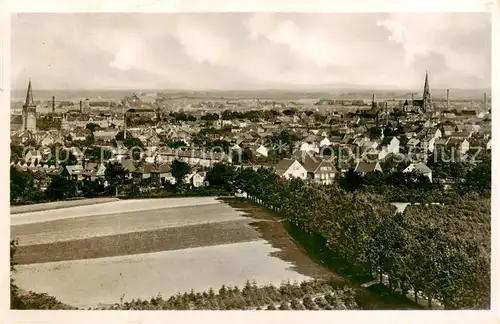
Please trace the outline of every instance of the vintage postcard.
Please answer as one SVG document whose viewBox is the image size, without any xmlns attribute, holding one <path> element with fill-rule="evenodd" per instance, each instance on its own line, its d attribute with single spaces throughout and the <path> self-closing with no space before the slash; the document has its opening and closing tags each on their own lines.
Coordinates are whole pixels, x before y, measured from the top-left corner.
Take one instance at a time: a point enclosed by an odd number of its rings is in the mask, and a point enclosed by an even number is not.
<svg viewBox="0 0 500 324">
<path fill-rule="evenodd" d="M 121 321 L 166 321 L 191 316 L 192 320 L 245 321 L 313 321 L 348 320 L 353 316 L 371 321 L 375 309 L 381 320 L 454 320 L 460 322 L 492 322 L 496 281 L 492 266 L 492 99 L 494 14 L 488 5 L 473 3 L 464 10 L 417 10 L 417 1 L 391 8 L 372 4 L 362 11 L 340 4 L 329 7 L 312 3 L 309 9 L 295 1 L 241 7 L 221 1 L 185 2 L 119 4 L 107 0 L 100 6 L 40 4 L 35 8 L 11 4 L 7 15 L 9 46 L 2 46 L 2 91 L 9 120 L 9 175 L 6 233 L 10 252 L 10 299 L 4 286 L 9 322 L 81 322 L 117 318 Z M 65 310 L 55 314 L 45 310 Z"/>
</svg>

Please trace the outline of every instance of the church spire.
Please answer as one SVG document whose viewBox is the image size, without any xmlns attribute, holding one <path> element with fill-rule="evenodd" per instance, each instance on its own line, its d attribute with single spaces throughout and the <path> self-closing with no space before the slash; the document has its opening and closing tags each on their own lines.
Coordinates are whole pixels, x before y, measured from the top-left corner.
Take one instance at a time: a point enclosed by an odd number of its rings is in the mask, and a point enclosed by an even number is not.
<svg viewBox="0 0 500 324">
<path fill-rule="evenodd" d="M 29 82 L 26 97 L 25 106 L 34 106 L 34 103 L 32 91 L 31 79 L 30 77 Z"/>
<path fill-rule="evenodd" d="M 426 112 L 430 110 L 431 108 L 431 99 L 429 86 L 428 75 L 428 71 L 426 70 L 425 80 L 424 85 L 423 98 L 423 102 L 422 109 L 423 107 L 423 112 Z"/>
<path fill-rule="evenodd" d="M 429 88 L 428 75 L 428 71 L 426 70 L 425 80 L 424 87 L 424 96 L 429 93 Z"/>
</svg>

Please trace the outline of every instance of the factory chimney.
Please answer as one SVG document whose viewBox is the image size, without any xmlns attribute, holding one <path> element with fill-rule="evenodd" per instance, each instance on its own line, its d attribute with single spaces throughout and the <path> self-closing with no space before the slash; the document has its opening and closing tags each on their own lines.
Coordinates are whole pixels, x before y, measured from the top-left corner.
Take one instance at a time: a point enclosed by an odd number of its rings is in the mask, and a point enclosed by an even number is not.
<svg viewBox="0 0 500 324">
<path fill-rule="evenodd" d="M 484 93 L 484 110 L 487 111 L 487 95 L 488 94 Z"/>
<path fill-rule="evenodd" d="M 446 110 L 449 110 L 449 89 L 447 89 L 446 92 Z"/>
<path fill-rule="evenodd" d="M 55 96 L 52 96 L 52 113 L 55 113 Z"/>
<path fill-rule="evenodd" d="M 123 139 L 126 140 L 127 125 L 126 120 L 127 122 L 126 110 L 124 113 L 124 118 L 123 116 L 124 120 L 123 135 Z"/>
<path fill-rule="evenodd" d="M 83 113 L 83 104 L 82 100 L 80 100 L 79 105 L 80 114 Z"/>
</svg>

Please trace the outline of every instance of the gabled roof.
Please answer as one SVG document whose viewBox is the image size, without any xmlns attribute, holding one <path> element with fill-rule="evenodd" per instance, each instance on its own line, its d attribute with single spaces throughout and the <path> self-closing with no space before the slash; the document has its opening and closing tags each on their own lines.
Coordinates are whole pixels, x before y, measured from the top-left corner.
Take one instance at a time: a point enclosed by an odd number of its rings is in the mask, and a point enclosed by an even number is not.
<svg viewBox="0 0 500 324">
<path fill-rule="evenodd" d="M 293 159 L 284 158 L 277 164 L 276 169 L 276 173 L 279 175 L 283 175 L 291 166 L 294 162 L 296 162 L 300 164 L 297 160 Z"/>
<path fill-rule="evenodd" d="M 412 138 L 408 141 L 407 145 L 413 146 L 419 144 L 420 142 L 420 140 L 416 138 Z"/>
<path fill-rule="evenodd" d="M 465 138 L 469 137 L 470 136 L 470 132 L 466 131 L 461 131 L 463 132 L 454 132 L 449 135 L 450 137 Z"/>
<path fill-rule="evenodd" d="M 308 172 L 315 172 L 319 166 L 321 162 L 322 161 L 318 158 L 312 157 L 310 155 L 306 155 L 302 161 L 302 164 L 307 171 Z"/>
<path fill-rule="evenodd" d="M 337 172 L 336 168 L 335 167 L 331 161 L 326 160 L 319 158 L 314 158 L 309 155 L 307 155 L 302 164 L 306 170 L 306 171 L 311 173 L 315 173 L 323 166 L 328 166 L 332 168 L 333 169 L 329 172 Z"/>
<path fill-rule="evenodd" d="M 156 168 L 156 171 L 160 173 L 167 173 L 171 171 L 171 168 L 169 164 L 165 163 L 160 165 L 159 164 Z"/>
<path fill-rule="evenodd" d="M 424 173 L 422 174 L 433 172 L 422 162 L 418 162 L 420 163 L 413 163 L 408 166 L 407 169 L 413 166 L 414 170 L 418 171 L 420 173 Z"/>
<path fill-rule="evenodd" d="M 343 138 L 339 136 L 331 136 L 329 139 L 331 143 L 338 143 L 342 142 Z"/>
<path fill-rule="evenodd" d="M 462 138 L 449 138 L 447 142 L 446 141 L 446 145 L 459 145 L 463 143 L 463 142 L 467 140 L 468 139 Z"/>
<path fill-rule="evenodd" d="M 136 168 L 132 160 L 128 159 L 122 159 L 121 162 L 122 167 L 129 172 L 135 172 L 136 170 Z"/>
<path fill-rule="evenodd" d="M 152 172 L 154 172 L 154 168 L 153 164 L 148 163 L 144 163 L 146 164 L 143 164 L 136 169 L 136 172 L 144 174 L 148 174 Z"/>
<path fill-rule="evenodd" d="M 75 175 L 81 173 L 83 171 L 83 167 L 80 165 L 69 165 L 65 167 L 67 168 L 66 169 L 70 175 Z"/>
</svg>

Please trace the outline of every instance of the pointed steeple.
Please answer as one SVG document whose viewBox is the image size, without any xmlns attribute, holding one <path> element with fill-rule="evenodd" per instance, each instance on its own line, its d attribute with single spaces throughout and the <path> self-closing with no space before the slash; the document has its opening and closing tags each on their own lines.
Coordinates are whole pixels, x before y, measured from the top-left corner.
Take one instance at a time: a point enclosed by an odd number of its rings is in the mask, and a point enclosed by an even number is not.
<svg viewBox="0 0 500 324">
<path fill-rule="evenodd" d="M 431 97 L 429 88 L 428 75 L 428 71 L 426 70 L 425 80 L 424 84 L 423 99 L 422 109 L 424 113 L 431 109 L 432 104 L 431 103 Z"/>
<path fill-rule="evenodd" d="M 428 75 L 428 71 L 426 70 L 425 80 L 424 87 L 424 96 L 429 93 L 429 88 Z"/>
<path fill-rule="evenodd" d="M 25 106 L 34 106 L 34 103 L 32 91 L 31 79 L 30 77 L 29 82 L 26 97 Z"/>
</svg>

